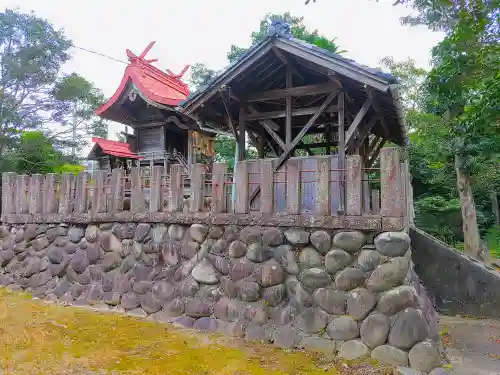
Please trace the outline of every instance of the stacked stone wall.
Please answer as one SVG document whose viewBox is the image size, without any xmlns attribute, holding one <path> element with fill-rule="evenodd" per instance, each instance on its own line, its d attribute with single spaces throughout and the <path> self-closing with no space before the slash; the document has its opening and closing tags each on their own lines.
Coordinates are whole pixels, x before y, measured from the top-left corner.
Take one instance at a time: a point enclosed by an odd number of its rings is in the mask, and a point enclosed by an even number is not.
<svg viewBox="0 0 500 375">
<path fill-rule="evenodd" d="M 369 357 L 405 368 L 410 367 L 426 374 L 441 365 L 437 316 L 414 272 L 411 260 L 410 239 L 405 232 L 365 233 L 358 231 L 333 231 L 264 227 L 208 226 L 197 224 L 189 226 L 139 223 L 105 223 L 98 225 L 79 226 L 35 224 L 0 226 L 0 285 L 29 291 L 35 297 L 71 305 L 87 305 L 206 331 L 215 331 L 250 340 L 263 340 L 284 348 L 303 348 L 317 350 L 349 360 Z"/>
</svg>

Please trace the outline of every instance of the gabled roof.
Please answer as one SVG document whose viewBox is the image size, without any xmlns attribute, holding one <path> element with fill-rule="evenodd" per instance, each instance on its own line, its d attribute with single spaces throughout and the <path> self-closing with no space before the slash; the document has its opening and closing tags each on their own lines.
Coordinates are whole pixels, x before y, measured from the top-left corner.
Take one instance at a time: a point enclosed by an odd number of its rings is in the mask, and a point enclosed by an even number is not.
<svg viewBox="0 0 500 375">
<path fill-rule="evenodd" d="M 139 91 L 141 95 L 154 103 L 170 107 L 174 107 L 180 104 L 190 93 L 187 85 L 181 79 L 189 67 L 189 64 L 183 69 L 181 73 L 176 75 L 169 70 L 165 73 L 151 64 L 157 61 L 156 59 L 146 60 L 145 56 L 153 46 L 155 42 L 151 42 L 141 54 L 137 56 L 128 49 L 126 51 L 130 64 L 126 67 L 124 75 L 118 88 L 114 95 L 104 104 L 96 110 L 96 114 L 102 117 L 106 117 L 106 111 L 115 104 L 131 85 Z"/>
<path fill-rule="evenodd" d="M 99 147 L 104 154 L 122 158 L 137 159 L 143 158 L 134 153 L 130 149 L 130 144 L 126 143 L 110 140 L 99 138 L 92 138 L 92 142 L 95 143 L 92 149 L 89 154 L 88 159 L 92 159 L 95 158 L 96 152 Z"/>
</svg>

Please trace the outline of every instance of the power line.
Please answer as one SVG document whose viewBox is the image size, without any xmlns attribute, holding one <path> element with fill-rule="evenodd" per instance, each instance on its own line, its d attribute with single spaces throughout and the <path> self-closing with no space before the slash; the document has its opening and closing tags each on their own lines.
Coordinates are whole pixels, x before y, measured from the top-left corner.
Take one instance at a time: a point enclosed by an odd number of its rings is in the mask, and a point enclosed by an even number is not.
<svg viewBox="0 0 500 375">
<path fill-rule="evenodd" d="M 128 65 L 128 63 L 122 60 L 117 59 L 113 57 L 100 53 L 92 50 L 77 46 L 73 45 L 72 46 L 72 47 L 77 49 L 85 51 L 99 56 L 118 62 Z"/>
</svg>

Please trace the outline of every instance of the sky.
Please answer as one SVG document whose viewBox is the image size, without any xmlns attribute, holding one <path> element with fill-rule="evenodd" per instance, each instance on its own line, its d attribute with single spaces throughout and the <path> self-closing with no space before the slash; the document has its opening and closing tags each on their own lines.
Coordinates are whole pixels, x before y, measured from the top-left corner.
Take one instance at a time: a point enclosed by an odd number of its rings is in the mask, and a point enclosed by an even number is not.
<svg viewBox="0 0 500 375">
<path fill-rule="evenodd" d="M 146 57 L 160 59 L 155 65 L 162 70 L 170 69 L 175 73 L 180 72 L 185 65 L 203 62 L 216 71 L 227 65 L 226 55 L 231 45 L 249 46 L 251 32 L 258 29 L 260 20 L 268 13 L 283 13 L 288 11 L 294 16 L 304 16 L 304 24 L 311 29 L 318 29 L 321 34 L 336 41 L 342 50 L 346 50 L 345 56 L 369 66 L 376 67 L 384 56 L 392 56 L 399 61 L 412 57 L 420 67 L 429 67 L 430 49 L 442 39 L 442 34 L 432 32 L 423 27 L 409 27 L 400 25 L 400 17 L 409 14 L 411 10 L 402 6 L 392 7 L 393 0 L 319 0 L 306 6 L 304 0 L 165 0 L 161 1 L 149 0 L 132 1 L 114 0 L 0 0 L 1 8 L 17 8 L 23 11 L 34 11 L 36 15 L 47 19 L 57 27 L 64 29 L 66 35 L 77 46 L 104 54 L 123 61 L 127 59 L 125 53 L 127 48 L 138 55 L 152 40 L 157 43 Z M 64 67 L 64 73 L 77 72 L 100 88 L 108 98 L 112 96 L 121 81 L 125 65 L 85 51 L 74 49 L 70 52 L 73 57 Z M 111 123 L 108 136 L 113 139 L 123 127 Z"/>
</svg>

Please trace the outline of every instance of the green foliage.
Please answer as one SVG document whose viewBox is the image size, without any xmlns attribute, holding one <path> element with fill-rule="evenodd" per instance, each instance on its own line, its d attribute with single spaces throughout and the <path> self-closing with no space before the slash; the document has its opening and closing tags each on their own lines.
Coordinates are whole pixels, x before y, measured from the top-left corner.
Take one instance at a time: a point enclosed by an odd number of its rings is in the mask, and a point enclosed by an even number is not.
<svg viewBox="0 0 500 375">
<path fill-rule="evenodd" d="M 491 228 L 487 231 L 486 236 L 485 235 L 487 245 L 489 248 L 493 257 L 500 258 L 500 225 L 499 227 L 498 225 Z"/>
<path fill-rule="evenodd" d="M 318 30 L 308 31 L 303 22 L 303 17 L 294 17 L 288 12 L 281 14 L 267 14 L 260 22 L 259 29 L 251 33 L 251 39 L 253 44 L 260 42 L 266 38 L 269 27 L 274 20 L 280 20 L 288 23 L 291 27 L 291 34 L 296 38 L 307 42 L 335 53 L 341 53 L 345 51 L 339 51 L 338 45 L 335 43 L 335 39 L 329 39 L 319 34 Z M 228 60 L 233 63 L 249 49 L 232 45 L 228 54 Z"/>
<path fill-rule="evenodd" d="M 54 168 L 54 173 L 60 174 L 67 173 L 71 173 L 75 175 L 75 176 L 82 172 L 84 172 L 84 167 L 81 165 L 66 163 L 64 163 Z"/>
<path fill-rule="evenodd" d="M 207 67 L 202 63 L 196 63 L 191 66 L 191 72 L 190 83 L 194 88 L 198 88 L 206 84 L 216 75 L 216 71 L 213 70 Z"/>
<path fill-rule="evenodd" d="M 222 162 L 227 163 L 229 171 L 234 171 L 234 160 L 236 149 L 236 144 L 235 140 L 231 137 L 219 135 L 216 138 L 214 145 L 215 157 L 215 162 Z M 245 155 L 246 159 L 257 159 L 258 157 L 256 150 L 253 148 L 247 148 Z"/>
</svg>

